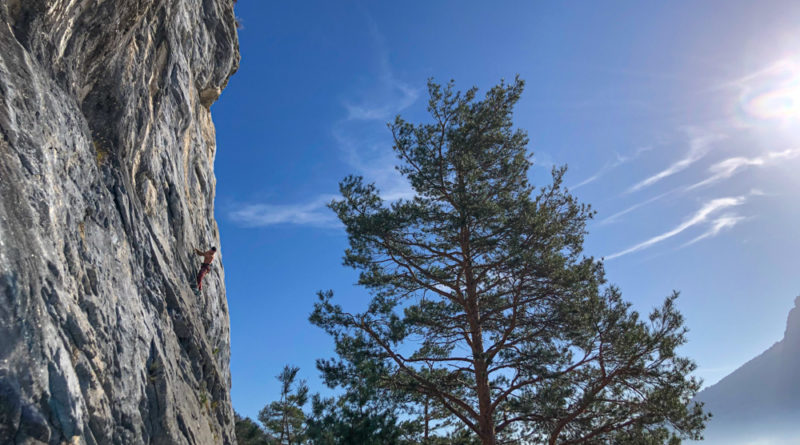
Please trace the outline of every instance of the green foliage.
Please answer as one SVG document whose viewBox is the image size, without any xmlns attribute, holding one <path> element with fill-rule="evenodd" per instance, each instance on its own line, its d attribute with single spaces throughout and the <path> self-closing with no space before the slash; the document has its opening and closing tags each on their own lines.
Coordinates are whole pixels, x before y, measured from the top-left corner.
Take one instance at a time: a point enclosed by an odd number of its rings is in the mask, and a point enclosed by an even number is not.
<svg viewBox="0 0 800 445">
<path fill-rule="evenodd" d="M 235 432 L 238 445 L 272 445 L 265 432 L 253 421 L 248 417 L 243 418 L 237 413 L 235 413 Z"/>
<path fill-rule="evenodd" d="M 312 413 L 308 422 L 308 435 L 312 445 L 330 445 L 347 443 L 396 445 L 406 443 L 403 439 L 406 433 L 407 425 L 398 419 L 402 408 L 393 393 L 382 386 L 380 380 L 387 370 L 381 361 L 371 360 L 369 355 L 363 354 L 358 344 L 362 342 L 363 336 L 337 345 L 338 360 L 317 360 L 317 366 L 326 385 L 332 388 L 342 388 L 342 393 L 335 398 L 324 399 L 315 394 L 312 403 Z"/>
<path fill-rule="evenodd" d="M 334 302 L 332 291 L 322 292 L 310 320 L 333 336 L 341 361 L 320 367 L 334 376 L 368 369 L 373 386 L 415 404 L 430 399 L 488 444 L 524 440 L 535 443 L 668 443 L 699 436 L 707 416 L 690 401 L 701 385 L 690 376 L 696 365 L 675 353 L 686 340 L 683 319 L 674 306 L 675 294 L 643 321 L 613 286 L 607 286 L 602 262 L 582 254 L 586 225 L 593 212 L 561 187 L 565 168 L 552 169 L 552 183 L 537 189 L 528 182 L 529 159 L 526 133 L 512 126 L 512 111 L 524 87 L 518 78 L 513 83 L 497 85 L 478 101 L 475 87 L 463 93 L 429 82 L 431 123 L 412 125 L 399 117 L 390 125 L 400 170 L 416 192 L 415 198 L 386 203 L 375 186 L 350 175 L 340 183 L 341 198 L 330 205 L 346 227 L 349 243 L 343 263 L 360 271 L 359 284 L 370 290 L 372 297 L 366 312 L 351 314 Z"/>
<path fill-rule="evenodd" d="M 292 445 L 305 443 L 305 426 L 306 418 L 302 408 L 308 402 L 308 388 L 305 381 L 295 382 L 299 368 L 287 365 L 277 377 L 281 384 L 280 400 L 271 403 L 263 408 L 260 412 L 258 417 L 263 426 L 276 438 L 278 445 Z"/>
<path fill-rule="evenodd" d="M 398 419 L 391 410 L 373 410 L 369 402 L 361 404 L 349 401 L 347 397 L 324 399 L 315 394 L 312 401 L 312 414 L 308 423 L 308 431 L 309 443 L 313 445 L 335 445 L 347 443 L 370 445 L 396 445 L 404 443 L 402 439 L 403 429 Z"/>
<path fill-rule="evenodd" d="M 469 443 L 457 438 L 443 442 L 447 437 L 439 433 L 439 429 L 454 432 L 461 426 L 454 427 L 450 413 L 443 410 L 425 396 L 396 390 L 385 377 L 389 369 L 384 361 L 374 359 L 372 355 L 364 353 L 368 343 L 362 334 L 336 344 L 337 359 L 316 361 L 326 386 L 342 389 L 342 393 L 335 398 L 325 399 L 315 396 L 312 405 L 312 414 L 308 421 L 308 435 L 312 444 L 366 443 L 385 444 L 414 444 Z"/>
</svg>

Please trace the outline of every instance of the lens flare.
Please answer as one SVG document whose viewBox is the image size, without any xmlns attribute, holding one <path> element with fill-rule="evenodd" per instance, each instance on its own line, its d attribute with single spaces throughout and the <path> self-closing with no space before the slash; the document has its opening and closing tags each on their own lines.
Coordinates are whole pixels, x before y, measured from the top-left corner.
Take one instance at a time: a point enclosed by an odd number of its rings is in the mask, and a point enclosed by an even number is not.
<svg viewBox="0 0 800 445">
<path fill-rule="evenodd" d="M 800 118 L 800 86 L 794 86 L 792 87 L 786 87 L 763 93 L 751 99 L 745 103 L 745 109 L 751 116 L 762 119 L 775 119 Z"/>
<path fill-rule="evenodd" d="M 771 69 L 765 71 L 749 84 L 740 97 L 740 105 L 742 113 L 751 120 L 768 121 L 793 121 L 800 122 L 800 67 L 797 63 L 785 62 L 776 65 Z"/>
</svg>

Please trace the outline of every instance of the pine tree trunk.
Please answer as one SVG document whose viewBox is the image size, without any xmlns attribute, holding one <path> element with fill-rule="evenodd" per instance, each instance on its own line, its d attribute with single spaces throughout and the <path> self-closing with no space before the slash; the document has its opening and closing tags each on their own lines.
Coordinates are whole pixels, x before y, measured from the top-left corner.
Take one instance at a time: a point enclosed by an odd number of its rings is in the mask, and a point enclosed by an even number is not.
<svg viewBox="0 0 800 445">
<path fill-rule="evenodd" d="M 496 440 L 495 425 L 493 419 L 491 407 L 491 396 L 488 378 L 488 374 L 486 371 L 487 366 L 484 359 L 480 359 L 476 361 L 476 375 L 480 417 L 479 424 L 481 441 L 483 445 L 496 445 Z"/>
<path fill-rule="evenodd" d="M 496 445 L 495 428 L 493 417 L 490 382 L 489 381 L 488 364 L 486 360 L 482 336 L 482 330 L 479 321 L 479 313 L 477 299 L 473 298 L 469 304 L 468 313 L 468 319 L 470 324 L 471 332 L 477 395 L 479 406 L 479 423 L 480 435 L 483 445 Z M 468 291 L 472 286 L 468 283 Z"/>
<path fill-rule="evenodd" d="M 477 284 L 475 280 L 471 264 L 467 261 L 464 271 L 466 290 L 466 313 L 472 339 L 472 349 L 477 393 L 479 405 L 479 422 L 480 438 L 483 445 L 496 445 L 496 437 L 492 406 L 488 367 L 482 336 L 482 328 L 480 324 L 480 311 L 478 300 Z M 465 255 L 469 256 L 469 247 L 470 231 L 466 226 L 461 228 L 461 248 Z"/>
<path fill-rule="evenodd" d="M 423 444 L 428 444 L 429 436 L 429 424 L 430 420 L 429 411 L 429 401 L 428 397 L 425 397 L 424 406 L 424 418 L 425 422 L 424 429 L 424 437 Z"/>
</svg>

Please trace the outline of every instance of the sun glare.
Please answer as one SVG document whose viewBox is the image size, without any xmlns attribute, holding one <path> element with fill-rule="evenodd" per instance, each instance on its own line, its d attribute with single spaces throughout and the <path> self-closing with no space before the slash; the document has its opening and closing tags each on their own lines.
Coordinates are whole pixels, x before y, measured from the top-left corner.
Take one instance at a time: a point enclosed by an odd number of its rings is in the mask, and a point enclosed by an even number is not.
<svg viewBox="0 0 800 445">
<path fill-rule="evenodd" d="M 747 109 L 750 114 L 761 119 L 783 119 L 800 118 L 800 85 L 795 85 L 788 87 L 783 87 L 772 91 L 766 92 L 750 100 L 747 104 Z"/>
<path fill-rule="evenodd" d="M 761 120 L 780 121 L 784 123 L 800 123 L 800 64 L 793 61 L 784 60 L 761 73 L 746 87 L 741 97 L 741 102 L 742 111 L 751 119 Z"/>
</svg>

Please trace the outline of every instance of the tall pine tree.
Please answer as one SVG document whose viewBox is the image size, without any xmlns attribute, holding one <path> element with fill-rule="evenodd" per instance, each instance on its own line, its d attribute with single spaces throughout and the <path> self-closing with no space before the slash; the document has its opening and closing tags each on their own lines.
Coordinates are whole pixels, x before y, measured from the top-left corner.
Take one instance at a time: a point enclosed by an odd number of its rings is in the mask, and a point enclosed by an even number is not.
<svg viewBox="0 0 800 445">
<path fill-rule="evenodd" d="M 500 83 L 479 100 L 474 88 L 463 93 L 429 82 L 431 122 L 413 126 L 399 117 L 390 125 L 400 170 L 416 192 L 415 198 L 386 203 L 375 186 L 358 177 L 348 177 L 339 185 L 343 198 L 330 204 L 348 231 L 349 243 L 343 262 L 361 271 L 359 281 L 373 295 L 366 311 L 352 314 L 334 302 L 331 292 L 322 292 L 310 320 L 330 332 L 339 347 L 384 363 L 380 383 L 389 389 L 427 397 L 454 415 L 487 445 L 523 438 L 531 443 L 564 444 L 596 443 L 671 444 L 699 436 L 707 417 L 699 406 L 689 402 L 701 384 L 690 376 L 695 364 L 675 352 L 685 341 L 685 326 L 671 296 L 644 321 L 622 298 L 617 288 L 607 285 L 602 262 L 582 254 L 586 225 L 593 212 L 562 188 L 563 168 L 553 169 L 551 184 L 536 189 L 528 181 L 530 162 L 527 134 L 512 126 L 512 110 L 524 87 L 520 79 L 510 84 Z"/>
</svg>

